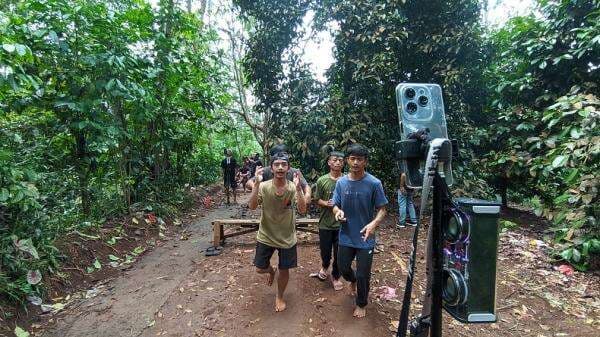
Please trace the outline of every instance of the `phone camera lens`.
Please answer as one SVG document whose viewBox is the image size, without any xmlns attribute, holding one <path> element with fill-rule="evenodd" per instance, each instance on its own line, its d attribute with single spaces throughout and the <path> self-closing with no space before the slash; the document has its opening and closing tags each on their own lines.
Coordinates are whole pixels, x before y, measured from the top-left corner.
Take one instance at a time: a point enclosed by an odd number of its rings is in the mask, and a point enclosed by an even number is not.
<svg viewBox="0 0 600 337">
<path fill-rule="evenodd" d="M 415 97 L 416 93 L 414 89 L 412 88 L 408 88 L 407 90 L 406 88 L 405 94 L 407 98 L 412 99 Z"/>
<path fill-rule="evenodd" d="M 411 115 L 416 113 L 417 109 L 418 108 L 416 103 L 412 102 L 409 102 L 406 107 L 406 111 Z"/>
<path fill-rule="evenodd" d="M 428 104 L 428 98 L 425 96 L 420 96 L 418 100 L 419 104 L 420 105 L 424 107 L 425 106 Z"/>
</svg>

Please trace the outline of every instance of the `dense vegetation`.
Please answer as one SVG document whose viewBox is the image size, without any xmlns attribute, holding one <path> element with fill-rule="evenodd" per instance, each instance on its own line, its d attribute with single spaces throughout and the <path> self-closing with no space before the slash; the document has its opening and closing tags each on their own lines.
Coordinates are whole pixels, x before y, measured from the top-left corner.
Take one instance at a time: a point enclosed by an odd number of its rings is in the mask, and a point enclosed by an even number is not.
<svg viewBox="0 0 600 337">
<path fill-rule="evenodd" d="M 195 15 L 183 12 L 171 1 L 161 1 L 156 9 L 141 1 L 116 1 L 41 0 L 3 2 L 0 9 L 0 294 L 19 301 L 24 294 L 40 292 L 39 275 L 57 272 L 59 254 L 52 242 L 63 233 L 75 230 L 83 231 L 101 224 L 105 218 L 137 209 L 152 209 L 160 213 L 172 213 L 184 200 L 183 185 L 211 182 L 218 178 L 223 147 L 249 151 L 253 146 L 250 130 L 238 128 L 226 111 L 230 99 L 219 54 L 209 49 L 216 36 Z"/>
<path fill-rule="evenodd" d="M 222 50 L 216 28 L 205 24 L 199 14 L 182 10 L 174 0 L 157 1 L 156 7 L 139 0 L 17 0 L 0 3 L 0 297 L 20 301 L 28 294 L 42 294 L 44 276 L 58 271 L 61 255 L 53 242 L 67 231 L 93 231 L 108 217 L 149 208 L 161 214 L 175 213 L 185 200 L 184 186 L 211 182 L 218 178 L 222 148 L 231 147 L 239 155 L 283 140 L 291 146 L 297 164 L 312 180 L 323 170 L 321 148 L 326 142 L 340 148 L 355 140 L 372 147 L 371 170 L 384 180 L 387 190 L 394 190 L 397 172 L 393 160 L 393 145 L 399 133 L 393 88 L 403 81 L 440 83 L 444 91 L 450 132 L 461 143 L 461 157 L 457 167 L 457 193 L 481 196 L 496 192 L 506 200 L 528 204 L 551 221 L 558 256 L 581 269 L 592 268 L 600 253 L 600 231 L 598 206 L 600 134 L 599 118 L 600 2 L 596 0 L 539 1 L 536 15 L 512 18 L 505 26 L 493 30 L 481 22 L 482 1 L 422 1 L 310 0 L 253 1 L 233 0 L 244 32 L 236 37 L 229 29 L 230 39 L 240 38 L 232 53 Z M 318 82 L 302 58 L 303 21 L 308 12 L 314 13 L 313 31 L 330 29 L 335 39 L 334 59 L 325 83 Z M 251 89 L 253 100 L 241 96 Z M 245 55 L 236 54 L 241 45 Z"/>
<path fill-rule="evenodd" d="M 494 33 L 490 40 L 496 56 L 488 67 L 486 83 L 493 89 L 488 108 L 496 117 L 493 127 L 478 129 L 478 152 L 488 175 L 501 188 L 518 194 L 518 200 L 527 199 L 535 209 L 536 214 L 544 216 L 553 222 L 553 229 L 561 257 L 572 262 L 579 270 L 588 268 L 591 254 L 595 254 L 595 267 L 599 268 L 600 240 L 600 205 L 598 196 L 600 161 L 600 70 L 600 1 L 543 2 L 540 8 L 542 19 L 532 16 L 512 19 L 504 28 Z"/>
</svg>

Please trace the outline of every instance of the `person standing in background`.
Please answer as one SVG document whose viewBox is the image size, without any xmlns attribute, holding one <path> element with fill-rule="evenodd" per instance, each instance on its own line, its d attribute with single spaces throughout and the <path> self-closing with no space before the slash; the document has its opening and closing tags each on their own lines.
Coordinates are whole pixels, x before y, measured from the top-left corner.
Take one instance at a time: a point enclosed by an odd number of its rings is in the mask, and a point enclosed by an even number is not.
<svg viewBox="0 0 600 337">
<path fill-rule="evenodd" d="M 224 184 L 227 201 L 227 205 L 231 204 L 230 203 L 230 192 L 234 193 L 233 194 L 234 203 L 236 203 L 236 189 L 237 185 L 236 178 L 236 174 L 237 164 L 235 160 L 232 156 L 232 152 L 229 148 L 225 152 L 226 157 L 221 161 L 221 166 L 223 173 Z"/>
</svg>

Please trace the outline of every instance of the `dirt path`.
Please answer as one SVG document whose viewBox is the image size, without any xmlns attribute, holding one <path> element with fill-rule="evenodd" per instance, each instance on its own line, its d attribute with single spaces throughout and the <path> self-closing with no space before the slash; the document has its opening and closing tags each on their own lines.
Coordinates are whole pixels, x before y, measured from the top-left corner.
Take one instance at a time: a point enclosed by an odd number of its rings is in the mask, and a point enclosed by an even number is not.
<svg viewBox="0 0 600 337">
<path fill-rule="evenodd" d="M 191 234 L 190 238 L 182 241 L 175 238 L 163 246 L 158 247 L 144 256 L 134 267 L 115 280 L 109 283 L 103 292 L 93 299 L 77 304 L 77 308 L 68 309 L 55 318 L 56 324 L 42 336 L 108 336 L 138 336 L 154 321 L 156 313 L 172 294 L 176 293 L 180 285 L 195 269 L 195 262 L 201 258 L 200 252 L 208 246 L 208 238 L 211 231 L 210 222 L 212 217 L 226 218 L 236 213 L 234 209 L 221 208 L 213 210 L 210 215 L 202 218 L 187 229 Z"/>
<path fill-rule="evenodd" d="M 314 336 L 390 336 L 400 308 L 400 300 L 383 301 L 374 297 L 379 286 L 394 287 L 401 298 L 405 278 L 402 262 L 408 258 L 411 228 L 399 231 L 390 226 L 394 220 L 389 216 L 379 234 L 385 250 L 375 256 L 371 286 L 372 290 L 367 319 L 352 319 L 353 299 L 343 292 L 335 292 L 330 284 L 308 277 L 309 273 L 317 270 L 320 265 L 316 235 L 299 234 L 299 266 L 292 271 L 287 293 L 288 309 L 281 314 L 273 311 L 275 287 L 267 287 L 263 276 L 255 274 L 252 264 L 255 240 L 252 234 L 229 239 L 223 254 L 215 257 L 205 257 L 200 251 L 209 245 L 211 219 L 237 217 L 241 215 L 253 216 L 239 206 L 215 208 L 187 229 L 192 235 L 184 242 L 175 238 L 145 255 L 133 268 L 120 277 L 108 283 L 98 296 L 71 306 L 55 317 L 53 326 L 47 329 L 43 336 Z M 502 235 L 500 248 L 497 305 L 500 318 L 496 324 L 464 325 L 445 317 L 444 332 L 452 336 L 533 336 L 537 337 L 564 336 L 600 336 L 600 315 L 599 276 L 579 273 L 568 278 L 553 269 L 542 249 L 530 243 L 540 235 L 532 227 Z M 423 287 L 423 260 L 419 260 L 414 309 L 419 310 L 418 296 Z M 517 217 L 521 214 L 507 215 Z"/>
<path fill-rule="evenodd" d="M 187 229 L 194 234 L 186 241 L 173 240 L 145 255 L 136 266 L 117 279 L 107 284 L 104 291 L 92 299 L 78 303 L 55 317 L 53 326 L 46 330 L 43 336 L 168 336 L 312 336 L 323 335 L 350 336 L 378 336 L 386 334 L 388 327 L 388 319 L 373 308 L 366 319 L 358 321 L 352 319 L 353 299 L 344 292 L 335 292 L 328 283 L 307 277 L 308 273 L 318 267 L 317 255 L 308 259 L 305 252 L 314 255 L 316 244 L 315 237 L 303 236 L 304 242 L 300 248 L 299 266 L 292 271 L 287 294 L 288 310 L 275 315 L 273 308 L 275 286 L 268 288 L 263 277 L 256 274 L 251 263 L 254 250 L 254 235 L 247 235 L 228 245 L 224 253 L 217 257 L 204 257 L 201 251 L 209 246 L 211 220 L 217 218 L 229 218 L 241 213 L 241 207 L 236 205 L 229 208 L 217 208 Z"/>
</svg>

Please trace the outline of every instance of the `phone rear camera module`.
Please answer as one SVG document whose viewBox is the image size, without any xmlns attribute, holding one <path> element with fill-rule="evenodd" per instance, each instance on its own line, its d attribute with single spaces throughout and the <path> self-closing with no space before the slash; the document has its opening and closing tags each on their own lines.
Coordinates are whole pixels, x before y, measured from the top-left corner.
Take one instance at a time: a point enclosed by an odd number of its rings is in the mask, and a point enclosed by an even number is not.
<svg viewBox="0 0 600 337">
<path fill-rule="evenodd" d="M 418 99 L 419 105 L 423 106 L 423 107 L 427 105 L 428 103 L 428 98 L 425 96 L 420 96 Z"/>
<path fill-rule="evenodd" d="M 411 114 L 411 115 L 416 113 L 418 108 L 417 104 L 413 102 L 409 102 L 406 106 L 406 109 L 407 113 Z"/>
<path fill-rule="evenodd" d="M 405 94 L 407 98 L 412 99 L 415 97 L 416 93 L 414 89 L 413 88 L 409 88 L 405 90 Z"/>
</svg>

